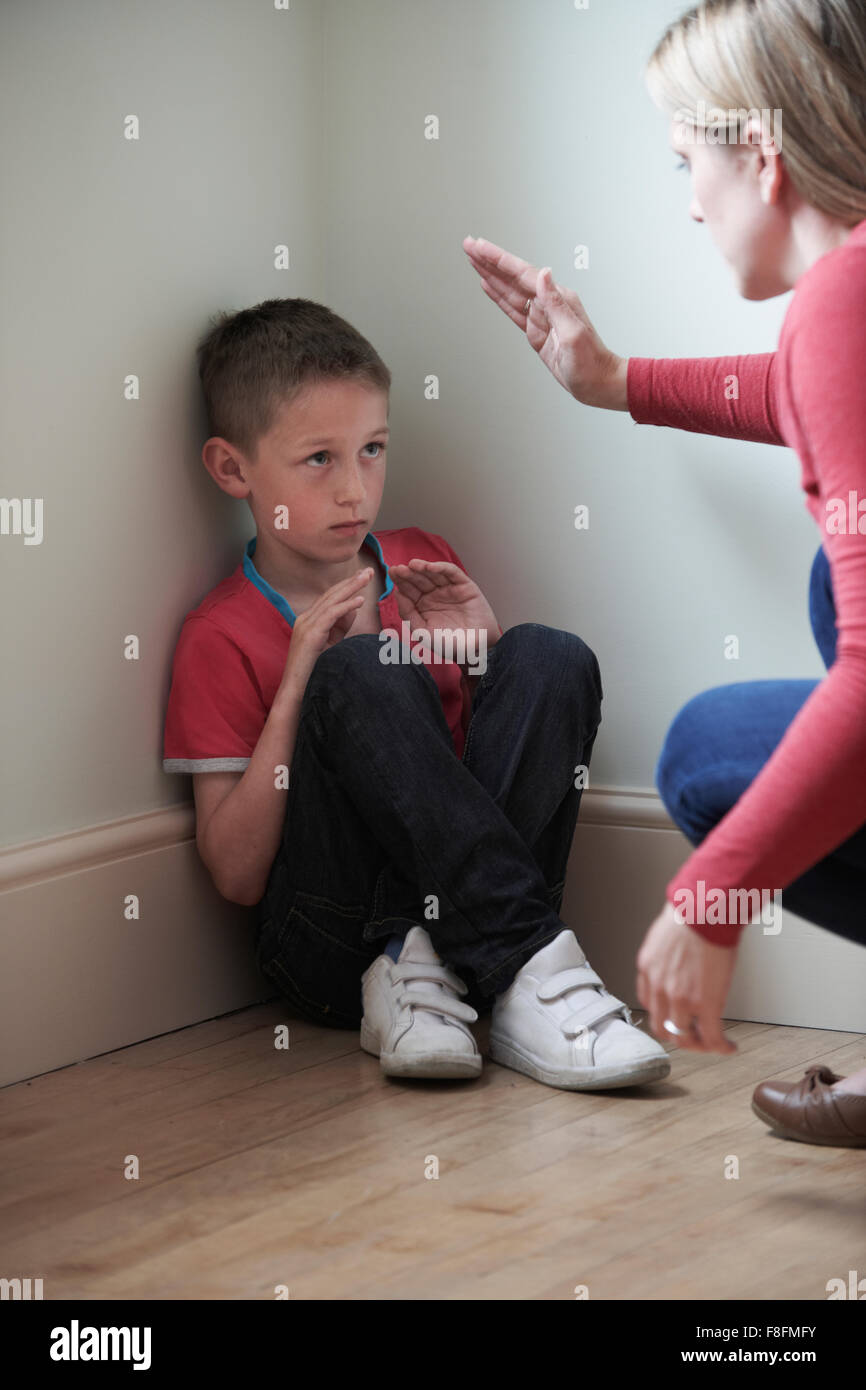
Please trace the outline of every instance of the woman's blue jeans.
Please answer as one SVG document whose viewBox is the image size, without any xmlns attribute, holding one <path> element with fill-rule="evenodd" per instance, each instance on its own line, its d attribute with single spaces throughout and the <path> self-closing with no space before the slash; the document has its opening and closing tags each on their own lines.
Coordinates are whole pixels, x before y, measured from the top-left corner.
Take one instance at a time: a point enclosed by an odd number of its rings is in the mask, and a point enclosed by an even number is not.
<svg viewBox="0 0 866 1390">
<path fill-rule="evenodd" d="M 819 682 L 815 680 L 775 680 L 731 683 L 708 690 L 691 699 L 676 716 L 666 736 L 655 772 L 657 787 L 670 816 L 696 847 L 736 803 L 781 741 L 785 731 Z M 866 825 L 782 891 L 782 907 L 841 936 L 866 945 Z M 810 622 L 822 658 L 828 670 L 835 659 L 837 630 L 830 572 L 825 552 L 820 546 L 811 569 L 809 595 Z"/>
<path fill-rule="evenodd" d="M 496 994 L 507 988 L 524 962 L 566 928 L 558 914 L 582 790 L 601 714 L 602 686 L 597 658 L 580 636 L 544 625 L 527 622 L 508 629 L 487 654 L 487 668 L 475 689 L 463 757 L 457 758 L 435 682 L 425 664 L 384 665 L 377 634 L 351 635 L 320 654 L 306 687 L 291 766 L 283 837 L 260 908 L 257 962 L 304 1018 L 330 1026 L 359 1028 L 362 1014 L 361 976 L 392 935 L 418 924 L 426 929 L 436 951 L 470 987 L 466 999 L 481 1013 L 489 1011 Z"/>
</svg>

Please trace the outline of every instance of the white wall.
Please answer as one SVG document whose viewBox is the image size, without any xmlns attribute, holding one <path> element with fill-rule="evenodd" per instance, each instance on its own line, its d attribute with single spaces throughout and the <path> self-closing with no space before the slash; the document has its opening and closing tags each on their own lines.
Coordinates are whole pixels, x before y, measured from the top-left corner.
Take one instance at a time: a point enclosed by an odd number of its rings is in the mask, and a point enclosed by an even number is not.
<svg viewBox="0 0 866 1390">
<path fill-rule="evenodd" d="M 152 0 L 147 6 L 52 2 L 2 7 L 2 453 L 5 496 L 44 497 L 44 541 L 37 547 L 3 536 L 4 625 L 4 782 L 0 843 L 8 845 L 186 799 L 189 783 L 161 773 L 160 738 L 171 651 L 184 612 L 236 562 L 252 518 L 214 488 L 198 458 L 203 427 L 191 350 L 210 313 L 279 294 L 321 298 L 367 334 L 394 371 L 390 475 L 379 525 L 422 524 L 447 536 L 488 593 L 505 625 L 531 618 L 579 631 L 599 653 L 605 686 L 604 729 L 595 753 L 594 778 L 608 784 L 651 785 L 655 757 L 671 715 L 692 692 L 727 680 L 822 673 L 805 618 L 805 582 L 818 537 L 800 499 L 796 459 L 785 450 L 638 427 L 626 416 L 582 408 L 557 385 L 514 326 L 487 300 L 460 246 L 468 232 L 498 241 L 578 289 L 602 336 L 623 355 L 682 355 L 771 349 L 788 298 L 757 305 L 740 300 L 706 230 L 688 219 L 687 175 L 674 173 L 665 122 L 643 90 L 642 62 L 679 0 L 620 0 L 578 11 L 563 0 L 294 0 L 288 12 L 231 0 Z M 291 270 L 272 269 L 272 246 L 290 245 Z M 141 662 L 122 659 L 125 634 L 140 635 Z M 139 142 L 123 139 L 123 118 L 132 112 L 142 121 Z M 590 504 L 590 532 L 573 530 L 575 503 Z M 724 660 L 721 639 L 740 634 L 741 661 Z M 140 375 L 141 401 L 123 400 L 126 374 Z M 427 373 L 441 377 L 440 401 L 423 399 Z M 590 270 L 572 268 L 575 244 L 589 245 Z M 424 140 L 424 117 L 440 119 L 440 140 Z"/>
<path fill-rule="evenodd" d="M 199 460 L 204 424 L 192 349 L 212 313 L 278 295 L 318 298 L 359 327 L 393 369 L 389 479 L 378 527 L 418 524 L 445 534 L 487 593 L 504 625 L 537 620 L 579 631 L 599 654 L 606 697 L 592 780 L 609 788 L 650 787 L 661 739 L 678 706 L 703 687 L 733 680 L 823 673 L 806 620 L 806 583 L 818 536 L 801 500 L 797 459 L 786 450 L 635 426 L 629 416 L 579 407 L 552 379 L 516 328 L 488 301 L 460 245 L 467 232 L 497 241 L 577 289 L 605 341 L 623 355 L 674 356 L 770 350 L 788 301 L 743 302 L 705 229 L 688 219 L 688 175 L 674 173 L 665 120 L 643 89 L 642 63 L 682 0 L 593 0 L 584 12 L 564 0 L 293 0 L 288 11 L 250 0 L 149 0 L 148 5 L 44 0 L 0 8 L 0 277 L 0 443 L 4 496 L 44 498 L 43 544 L 0 536 L 3 594 L 3 787 L 0 845 L 7 847 L 7 911 L 26 883 L 13 846 L 52 839 L 50 860 L 28 858 L 27 883 L 37 881 L 40 863 L 68 864 L 69 833 L 187 802 L 191 782 L 162 774 L 162 728 L 172 652 L 184 614 L 238 562 L 252 517 L 216 489 Z M 590 504 L 590 532 L 573 530 L 576 503 Z M 723 659 L 725 634 L 740 635 L 741 660 Z M 273 247 L 289 244 L 291 270 L 273 269 Z M 142 659 L 124 660 L 123 639 L 138 634 Z M 123 399 L 127 374 L 140 376 L 141 400 Z M 573 268 L 573 247 L 589 245 L 590 269 Z M 424 400 L 425 376 L 440 377 L 441 399 Z M 137 114 L 142 138 L 123 139 L 123 120 Z M 647 893 L 646 918 L 659 907 L 661 878 Z M 424 139 L 427 115 L 439 117 L 440 139 Z M 196 1015 L 180 1001 L 176 1026 Z"/>
<path fill-rule="evenodd" d="M 649 101 L 642 66 L 665 25 L 685 7 L 677 0 L 593 0 L 585 12 L 562 0 L 455 0 L 437 5 L 383 2 L 327 5 L 324 11 L 329 90 L 324 233 L 327 300 L 363 330 L 394 369 L 389 482 L 380 521 L 391 526 L 414 520 L 446 535 L 486 591 L 504 625 L 531 619 L 578 631 L 599 654 L 604 687 L 603 725 L 593 757 L 593 780 L 612 785 L 649 786 L 664 732 L 679 705 L 702 688 L 734 680 L 824 673 L 805 613 L 809 569 L 819 538 L 799 492 L 797 459 L 785 449 L 636 426 L 628 415 L 583 408 L 554 381 L 517 328 L 487 299 L 460 246 L 465 234 L 487 237 L 576 288 L 604 340 L 621 355 L 692 356 L 772 350 L 789 297 L 756 305 L 741 300 L 706 230 L 688 218 L 688 175 L 675 172 L 666 119 Z M 590 531 L 574 531 L 572 510 L 579 501 L 590 505 Z M 441 120 L 440 141 L 424 141 L 422 123 L 428 112 Z M 441 400 L 424 401 L 425 374 L 441 377 Z M 723 637 L 739 634 L 741 660 L 724 659 Z M 573 269 L 576 244 L 589 246 L 590 270 Z"/>
<path fill-rule="evenodd" d="M 0 164 L 3 170 L 0 457 L 3 461 L 3 496 L 44 497 L 44 541 L 38 547 L 0 536 L 4 604 L 4 775 L 0 843 L 8 845 L 186 800 L 192 783 L 162 773 L 162 728 L 173 647 L 185 612 L 237 563 L 253 525 L 249 511 L 217 490 L 199 459 L 205 430 L 193 349 L 211 314 L 279 295 L 325 295 L 321 200 L 326 175 L 321 146 L 323 16 L 317 4 L 296 2 L 288 15 L 234 0 L 152 0 L 147 4 L 41 2 L 0 7 Z M 273 270 L 273 246 L 290 244 L 293 270 L 288 274 Z M 124 380 L 132 372 L 140 377 L 141 400 L 124 400 Z M 124 120 L 131 112 L 141 120 L 140 140 L 124 140 Z M 124 660 L 125 635 L 141 639 L 141 660 Z"/>
</svg>

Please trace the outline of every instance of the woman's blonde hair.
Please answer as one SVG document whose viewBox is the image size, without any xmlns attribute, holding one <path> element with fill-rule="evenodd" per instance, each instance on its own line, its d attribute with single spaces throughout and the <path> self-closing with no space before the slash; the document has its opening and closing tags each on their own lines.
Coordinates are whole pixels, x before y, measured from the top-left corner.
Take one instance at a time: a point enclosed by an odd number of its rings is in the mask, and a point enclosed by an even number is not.
<svg viewBox="0 0 866 1390">
<path fill-rule="evenodd" d="M 728 113 L 728 140 L 739 139 L 748 113 L 782 113 L 777 119 L 784 132 L 784 165 L 802 199 L 852 227 L 866 216 L 866 0 L 704 0 L 668 26 L 650 58 L 645 78 L 654 101 L 676 119 L 700 131 L 720 122 L 720 112 Z"/>
</svg>

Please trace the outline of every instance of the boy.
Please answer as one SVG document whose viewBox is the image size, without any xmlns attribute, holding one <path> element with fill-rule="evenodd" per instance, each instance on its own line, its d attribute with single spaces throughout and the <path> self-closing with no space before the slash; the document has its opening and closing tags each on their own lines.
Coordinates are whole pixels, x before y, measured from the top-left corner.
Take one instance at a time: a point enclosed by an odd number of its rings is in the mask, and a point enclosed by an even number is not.
<svg viewBox="0 0 866 1390">
<path fill-rule="evenodd" d="M 186 616 L 176 649 L 165 730 L 164 769 L 193 774 L 198 850 L 223 897 L 260 908 L 256 960 L 301 1016 L 322 1024 L 361 1029 L 361 1044 L 391 1076 L 475 1077 L 482 1060 L 468 1025 L 491 1007 L 490 1057 L 547 1084 L 572 1090 L 632 1085 L 669 1074 L 664 1048 L 633 1025 L 627 1007 L 607 993 L 558 913 L 580 798 L 578 768 L 587 768 L 600 719 L 601 685 L 597 658 L 576 635 L 530 622 L 502 631 L 488 602 L 443 537 L 412 527 L 373 533 L 385 479 L 391 373 L 364 337 L 326 307 L 303 299 L 276 299 L 216 320 L 197 350 L 210 431 L 202 461 L 222 491 L 248 502 L 258 529 L 238 567 Z M 483 675 L 456 660 L 427 660 L 443 633 L 474 635 L 488 662 Z M 417 660 L 385 661 L 383 637 L 411 630 L 429 639 Z"/>
</svg>

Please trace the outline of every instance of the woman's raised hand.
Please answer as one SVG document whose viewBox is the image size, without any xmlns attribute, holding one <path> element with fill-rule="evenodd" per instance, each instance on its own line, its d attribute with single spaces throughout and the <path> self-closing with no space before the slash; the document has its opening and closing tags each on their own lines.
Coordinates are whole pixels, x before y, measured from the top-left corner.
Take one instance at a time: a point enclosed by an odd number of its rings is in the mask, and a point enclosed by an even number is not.
<svg viewBox="0 0 866 1390">
<path fill-rule="evenodd" d="M 489 241 L 468 237 L 463 240 L 463 248 L 480 277 L 484 291 L 525 334 L 531 345 L 559 383 L 582 403 L 613 409 L 627 410 L 626 380 L 628 359 L 619 357 L 603 345 L 576 292 L 555 285 L 549 267 L 540 270 Z"/>
</svg>

